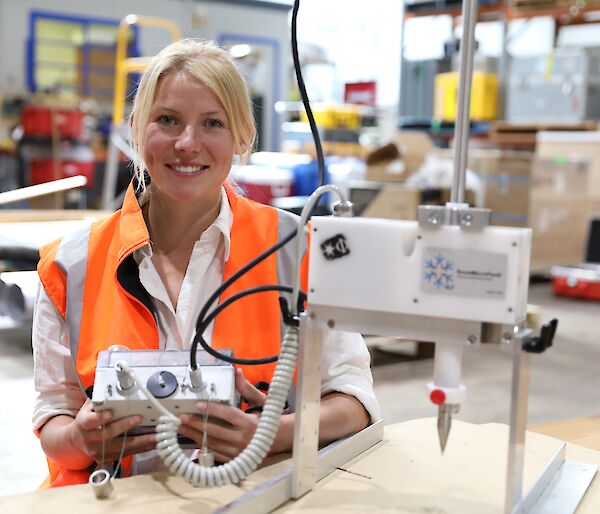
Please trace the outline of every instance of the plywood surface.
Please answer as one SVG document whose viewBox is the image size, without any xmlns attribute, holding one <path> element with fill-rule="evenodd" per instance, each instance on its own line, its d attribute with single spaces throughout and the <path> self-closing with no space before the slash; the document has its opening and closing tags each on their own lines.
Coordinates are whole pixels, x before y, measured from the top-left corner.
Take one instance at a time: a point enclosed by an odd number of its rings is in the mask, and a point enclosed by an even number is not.
<svg viewBox="0 0 600 514">
<path fill-rule="evenodd" d="M 594 416 L 586 416 L 528 426 L 528 430 L 553 437 L 595 450 L 600 451 L 600 415 Z"/>
<path fill-rule="evenodd" d="M 386 427 L 384 441 L 345 466 L 320 482 L 315 490 L 295 502 L 290 502 L 275 512 L 281 513 L 354 513 L 377 512 L 445 514 L 500 514 L 502 510 L 508 427 L 500 424 L 478 425 L 454 421 L 445 455 L 440 455 L 434 418 L 410 421 Z M 87 514 L 117 512 L 152 514 L 157 513 L 208 513 L 236 498 L 289 465 L 288 460 L 258 471 L 241 485 L 205 490 L 192 488 L 178 478 L 157 474 L 115 481 L 115 493 L 110 500 L 97 501 L 87 485 L 0 498 L 0 511 L 14 513 L 83 512 Z M 535 433 L 528 433 L 526 452 L 525 483 L 530 484 L 561 444 L 557 439 Z M 600 513 L 600 479 L 596 478 L 578 510 L 578 514 Z M 567 458 L 600 464 L 600 452 L 568 444 Z"/>
</svg>

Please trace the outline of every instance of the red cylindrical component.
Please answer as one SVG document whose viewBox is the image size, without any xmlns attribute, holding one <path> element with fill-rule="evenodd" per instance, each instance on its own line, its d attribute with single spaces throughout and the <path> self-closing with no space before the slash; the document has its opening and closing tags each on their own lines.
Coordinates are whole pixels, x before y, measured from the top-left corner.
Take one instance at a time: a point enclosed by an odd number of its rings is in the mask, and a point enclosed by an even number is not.
<svg viewBox="0 0 600 514">
<path fill-rule="evenodd" d="M 446 401 L 446 395 L 444 391 L 440 389 L 435 389 L 431 391 L 430 396 L 430 400 L 436 405 L 441 405 L 445 403 Z"/>
</svg>

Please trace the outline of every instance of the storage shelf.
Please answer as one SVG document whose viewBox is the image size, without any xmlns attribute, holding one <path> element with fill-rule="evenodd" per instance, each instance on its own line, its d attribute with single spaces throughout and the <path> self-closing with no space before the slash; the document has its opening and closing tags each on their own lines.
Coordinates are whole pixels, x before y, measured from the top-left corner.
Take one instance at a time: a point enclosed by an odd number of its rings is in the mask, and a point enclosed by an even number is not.
<svg viewBox="0 0 600 514">
<path fill-rule="evenodd" d="M 528 19 L 547 16 L 559 20 L 563 20 L 568 24 L 580 24 L 600 22 L 600 5 L 589 7 L 579 9 L 576 15 L 570 13 L 569 8 L 565 7 L 550 9 L 538 9 L 524 10 L 506 9 L 506 16 L 508 20 Z M 593 19 L 585 19 L 592 13 L 598 15 Z"/>
<path fill-rule="evenodd" d="M 453 17 L 457 17 L 461 16 L 462 12 L 461 6 L 455 6 L 457 7 L 452 7 L 440 9 L 432 8 L 428 9 L 424 8 L 423 10 L 411 12 L 406 12 L 404 15 L 405 20 L 422 17 L 438 16 L 443 15 L 448 15 Z M 499 19 L 502 17 L 504 10 L 502 6 L 498 5 L 479 5 L 478 14 L 480 21 L 490 18 L 493 19 Z"/>
<path fill-rule="evenodd" d="M 534 8 L 521 10 L 509 7 L 498 5 L 480 5 L 478 11 L 478 21 L 490 21 L 501 20 L 504 16 L 507 20 L 528 19 L 547 16 L 559 20 L 565 24 L 585 24 L 589 23 L 600 22 L 600 4 L 578 9 L 577 14 L 572 14 L 568 7 L 538 9 Z M 459 18 L 462 14 L 462 8 L 459 6 L 446 8 L 438 9 L 433 7 L 429 8 L 423 8 L 423 10 L 404 13 L 404 19 L 406 20 L 423 17 L 428 17 L 446 15 Z"/>
</svg>

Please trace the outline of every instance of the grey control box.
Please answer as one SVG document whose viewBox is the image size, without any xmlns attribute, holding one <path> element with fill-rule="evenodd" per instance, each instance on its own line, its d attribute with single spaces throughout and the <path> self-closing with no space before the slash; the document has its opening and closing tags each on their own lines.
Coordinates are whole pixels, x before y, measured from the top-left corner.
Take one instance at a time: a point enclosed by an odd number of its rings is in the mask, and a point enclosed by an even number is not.
<svg viewBox="0 0 600 514">
<path fill-rule="evenodd" d="M 208 400 L 234 406 L 239 402 L 235 386 L 235 371 L 233 365 L 214 357 L 201 349 L 197 354 L 197 363 L 201 371 L 203 387 L 192 387 L 190 373 L 190 350 L 168 350 L 164 351 L 148 350 L 133 351 L 131 350 L 101 351 L 98 357 L 92 401 L 95 412 L 111 409 L 114 414 L 113 420 L 132 415 L 141 415 L 143 419 L 140 427 L 152 427 L 156 425 L 161 414 L 148 400 L 136 382 L 124 388 L 120 382 L 116 367 L 117 362 L 124 361 L 134 373 L 137 381 L 141 382 L 165 408 L 175 415 L 198 412 L 196 403 L 201 400 Z M 229 350 L 218 350 L 229 356 L 233 353 Z"/>
</svg>

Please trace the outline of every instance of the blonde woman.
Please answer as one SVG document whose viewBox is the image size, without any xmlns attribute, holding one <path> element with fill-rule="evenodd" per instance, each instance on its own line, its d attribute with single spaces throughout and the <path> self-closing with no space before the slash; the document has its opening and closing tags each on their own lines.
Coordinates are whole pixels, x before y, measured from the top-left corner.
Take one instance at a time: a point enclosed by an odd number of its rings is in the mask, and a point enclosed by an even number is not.
<svg viewBox="0 0 600 514">
<path fill-rule="evenodd" d="M 97 464 L 116 461 L 124 448 L 123 475 L 154 471 L 162 466 L 154 451 L 155 434 L 121 437 L 141 422 L 139 415 L 113 420 L 111 411 L 94 413 L 89 399 L 99 351 L 118 344 L 131 349 L 189 349 L 201 307 L 222 282 L 297 226 L 297 218 L 285 212 L 249 201 L 236 193 L 227 180 L 234 157 L 244 161 L 253 149 L 255 128 L 248 88 L 228 53 L 211 43 L 185 39 L 168 46 L 155 57 L 141 78 L 131 117 L 132 143 L 137 156 L 134 181 L 129 187 L 122 208 L 107 219 L 42 249 L 38 271 L 42 284 L 35 309 L 33 337 L 37 398 L 33 423 L 49 462 L 50 475 L 46 485 L 59 486 L 85 482 Z M 379 406 L 373 394 L 368 352 L 360 335 L 340 333 L 326 342 L 322 365 L 322 396 L 319 435 L 321 444 L 355 432 L 379 417 Z M 253 359 L 278 354 L 281 335 L 278 293 L 251 295 L 227 307 L 206 330 L 203 338 L 214 348 L 232 348 L 236 357 Z M 207 423 L 208 446 L 218 461 L 225 462 L 239 455 L 253 435 L 259 417 L 232 406 L 198 403 L 199 415 L 208 410 L 212 417 L 225 421 Z M 238 280 L 221 296 L 220 301 L 246 288 L 266 284 L 291 284 L 292 252 L 284 247 Z M 270 383 L 274 364 L 237 367 L 236 388 L 255 407 L 264 403 L 264 394 L 255 385 Z M 272 453 L 291 450 L 294 413 L 284 414 Z M 201 444 L 204 427 L 201 416 L 182 415 L 181 434 Z"/>
</svg>

